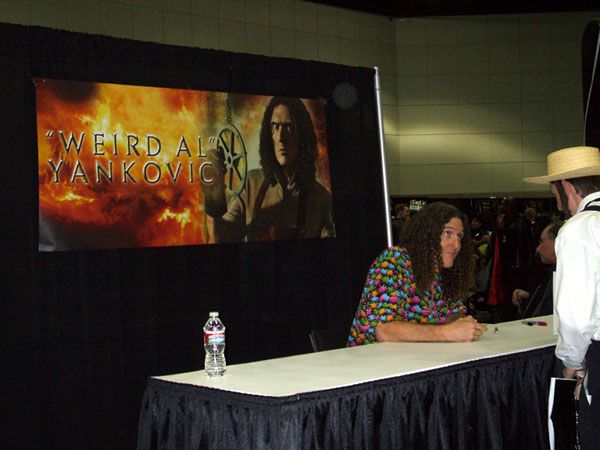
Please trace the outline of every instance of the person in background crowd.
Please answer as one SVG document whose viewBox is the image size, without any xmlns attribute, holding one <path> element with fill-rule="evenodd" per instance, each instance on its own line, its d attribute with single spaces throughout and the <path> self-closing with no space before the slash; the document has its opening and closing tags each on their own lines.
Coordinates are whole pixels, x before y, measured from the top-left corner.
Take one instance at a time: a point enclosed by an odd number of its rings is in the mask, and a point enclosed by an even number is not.
<svg viewBox="0 0 600 450">
<path fill-rule="evenodd" d="M 473 247 L 483 255 L 485 254 L 485 248 L 481 249 L 480 247 L 490 242 L 490 231 L 488 227 L 488 222 L 486 218 L 483 214 L 475 214 L 471 222 L 471 235 L 473 243 Z"/>
<path fill-rule="evenodd" d="M 501 203 L 503 207 L 504 214 L 498 217 L 496 228 L 499 235 L 500 235 L 502 244 L 501 248 L 502 260 L 506 274 L 513 267 L 527 266 L 529 263 L 527 250 L 528 246 L 527 239 L 528 235 L 527 230 L 527 223 L 525 219 L 518 209 L 518 201 L 513 198 L 504 198 Z"/>
<path fill-rule="evenodd" d="M 489 251 L 491 260 L 489 286 L 487 298 L 487 303 L 493 310 L 497 321 L 512 320 L 513 307 L 510 300 L 510 294 L 516 286 L 517 277 L 523 267 L 529 267 L 529 257 L 527 239 L 527 226 L 525 220 L 518 210 L 518 204 L 515 198 L 504 198 L 500 205 L 502 213 L 498 215 L 495 229 Z"/>
<path fill-rule="evenodd" d="M 472 242 L 466 217 L 456 208 L 443 202 L 436 202 L 426 206 L 413 216 L 403 232 L 399 245 L 388 248 L 377 258 L 370 268 L 360 302 L 348 337 L 348 347 L 385 341 L 442 341 L 465 342 L 479 339 L 486 329 L 485 325 L 479 324 L 472 316 L 465 316 L 466 308 L 461 299 L 466 298 L 472 285 L 473 271 Z"/>
<path fill-rule="evenodd" d="M 559 337 L 555 352 L 564 365 L 563 376 L 567 378 L 578 378 L 579 406 L 579 438 L 584 450 L 596 449 L 600 440 L 600 153 L 597 147 L 582 146 L 563 149 L 550 153 L 547 158 L 548 175 L 524 179 L 523 181 L 540 184 L 551 184 L 551 190 L 556 198 L 558 209 L 571 216 L 559 232 L 555 244 L 557 263 L 555 291 L 557 329 Z"/>
<path fill-rule="evenodd" d="M 536 251 L 539 256 L 542 263 L 550 266 L 550 269 L 546 274 L 544 282 L 535 287 L 533 292 L 517 288 L 512 292 L 512 303 L 519 308 L 519 318 L 533 317 L 543 315 L 548 315 L 553 313 L 553 284 L 552 274 L 555 268 L 556 260 L 556 254 L 554 248 L 555 240 L 562 223 L 551 223 L 542 231 Z M 537 291 L 536 298 L 530 298 Z"/>
<path fill-rule="evenodd" d="M 525 237 L 527 245 L 527 252 L 528 250 L 527 259 L 530 265 L 533 263 L 536 254 L 537 244 L 536 238 L 540 235 L 541 231 L 540 223 L 537 217 L 536 210 L 532 207 L 526 207 L 523 214 L 525 220 L 526 226 L 526 230 L 527 236 Z"/>
<path fill-rule="evenodd" d="M 536 212 L 535 208 L 531 207 L 526 207 L 523 213 L 526 219 L 527 220 L 531 222 L 535 222 L 536 216 Z"/>
<path fill-rule="evenodd" d="M 393 243 L 398 245 L 402 231 L 402 230 L 410 218 L 410 211 L 408 206 L 404 203 L 397 203 L 394 208 L 394 213 L 392 219 Z"/>
<path fill-rule="evenodd" d="M 487 217 L 483 214 L 475 214 L 471 222 L 471 235 L 473 244 L 475 259 L 475 291 L 478 293 L 485 291 L 487 287 L 489 275 L 489 262 L 487 252 L 488 245 L 491 239 L 491 231 L 489 230 Z"/>
</svg>

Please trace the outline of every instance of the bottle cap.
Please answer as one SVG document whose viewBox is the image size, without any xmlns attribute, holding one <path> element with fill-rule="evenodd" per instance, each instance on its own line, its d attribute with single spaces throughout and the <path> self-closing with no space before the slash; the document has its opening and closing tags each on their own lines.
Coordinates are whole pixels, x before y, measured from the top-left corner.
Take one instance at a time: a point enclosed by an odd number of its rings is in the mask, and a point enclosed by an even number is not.
<svg viewBox="0 0 600 450">
<path fill-rule="evenodd" d="M 218 317 L 219 313 L 214 311 L 209 313 L 209 317 L 214 318 L 214 317 Z"/>
</svg>

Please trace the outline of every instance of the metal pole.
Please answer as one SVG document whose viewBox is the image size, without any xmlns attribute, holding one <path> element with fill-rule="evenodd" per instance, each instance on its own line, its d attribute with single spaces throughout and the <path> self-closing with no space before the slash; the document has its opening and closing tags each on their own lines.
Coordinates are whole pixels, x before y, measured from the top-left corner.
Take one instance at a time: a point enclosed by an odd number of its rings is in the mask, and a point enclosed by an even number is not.
<svg viewBox="0 0 600 450">
<path fill-rule="evenodd" d="M 384 198 L 385 214 L 387 238 L 387 243 L 388 247 L 392 246 L 392 236 L 389 197 L 387 183 L 387 175 L 385 154 L 384 135 L 383 120 L 381 103 L 379 70 L 377 66 L 374 67 L 375 73 L 374 80 L 377 111 L 378 126 L 382 172 L 383 182 Z"/>
<path fill-rule="evenodd" d="M 592 96 L 595 78 L 596 69 L 598 65 L 598 60 L 600 49 L 600 31 L 599 29 L 597 39 L 595 53 L 592 69 L 589 91 L 587 95 L 584 116 L 583 144 L 585 147 L 586 143 L 587 130 L 588 118 L 588 112 Z M 600 20 L 596 20 L 589 23 L 588 27 L 593 26 L 592 23 L 596 24 L 596 28 L 600 28 Z"/>
</svg>

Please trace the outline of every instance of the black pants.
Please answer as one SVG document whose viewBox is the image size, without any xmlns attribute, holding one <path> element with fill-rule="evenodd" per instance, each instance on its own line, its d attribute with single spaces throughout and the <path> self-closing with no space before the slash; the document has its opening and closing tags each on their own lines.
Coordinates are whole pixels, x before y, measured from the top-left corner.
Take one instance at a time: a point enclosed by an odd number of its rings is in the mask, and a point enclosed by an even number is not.
<svg viewBox="0 0 600 450">
<path fill-rule="evenodd" d="M 592 405 L 589 404 L 583 390 L 581 392 L 579 404 L 579 435 L 583 450 L 592 450 L 600 447 L 600 341 L 592 341 L 586 354 L 586 365 L 588 372 L 588 390 L 592 397 Z"/>
</svg>

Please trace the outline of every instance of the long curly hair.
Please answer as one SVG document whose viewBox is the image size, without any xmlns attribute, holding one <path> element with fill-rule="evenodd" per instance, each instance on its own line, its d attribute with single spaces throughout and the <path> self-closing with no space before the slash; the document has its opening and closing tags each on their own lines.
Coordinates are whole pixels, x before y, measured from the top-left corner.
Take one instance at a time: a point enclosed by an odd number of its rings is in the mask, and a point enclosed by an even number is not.
<svg viewBox="0 0 600 450">
<path fill-rule="evenodd" d="M 312 121 L 309 112 L 301 100 L 297 98 L 277 97 L 273 97 L 269 103 L 264 113 L 262 120 L 260 135 L 259 153 L 261 166 L 265 176 L 268 179 L 272 178 L 275 172 L 280 166 L 276 159 L 275 154 L 271 129 L 271 121 L 274 108 L 280 105 L 286 106 L 290 112 L 298 139 L 298 158 L 295 163 L 296 169 L 296 175 L 299 181 L 308 184 L 315 180 L 317 153 L 316 137 Z"/>
<path fill-rule="evenodd" d="M 426 206 L 410 219 L 404 228 L 399 243 L 408 250 L 411 260 L 416 284 L 419 289 L 425 290 L 429 288 L 434 279 L 436 272 L 441 273 L 446 291 L 451 295 L 463 299 L 473 287 L 474 265 L 473 250 L 469 224 L 466 216 L 453 206 L 443 202 L 435 202 Z M 441 245 L 441 236 L 445 226 L 453 218 L 461 219 L 464 230 L 464 234 L 461 244 L 461 248 L 451 268 L 443 268 Z"/>
</svg>

